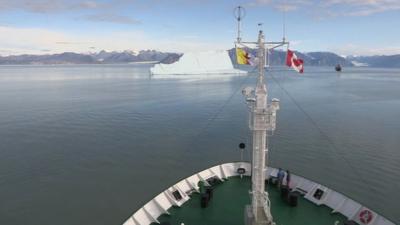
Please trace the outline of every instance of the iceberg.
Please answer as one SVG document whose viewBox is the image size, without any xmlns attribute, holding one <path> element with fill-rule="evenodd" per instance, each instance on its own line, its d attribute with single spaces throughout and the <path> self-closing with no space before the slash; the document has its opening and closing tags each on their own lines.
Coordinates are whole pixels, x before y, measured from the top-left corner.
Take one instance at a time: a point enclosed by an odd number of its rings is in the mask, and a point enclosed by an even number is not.
<svg viewBox="0 0 400 225">
<path fill-rule="evenodd" d="M 183 54 L 179 60 L 171 64 L 155 64 L 150 70 L 151 75 L 190 75 L 213 74 L 247 74 L 247 71 L 239 70 L 234 68 L 230 57 L 228 51 L 224 50 L 219 51 L 213 51 L 195 52 L 191 52 Z"/>
</svg>

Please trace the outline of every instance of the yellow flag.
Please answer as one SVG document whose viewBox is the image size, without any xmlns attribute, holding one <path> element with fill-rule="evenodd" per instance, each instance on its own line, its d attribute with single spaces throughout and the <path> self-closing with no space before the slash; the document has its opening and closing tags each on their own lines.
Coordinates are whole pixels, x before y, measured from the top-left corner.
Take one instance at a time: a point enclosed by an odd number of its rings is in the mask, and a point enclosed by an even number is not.
<svg viewBox="0 0 400 225">
<path fill-rule="evenodd" d="M 249 66 L 250 62 L 250 56 L 245 50 L 240 48 L 236 48 L 236 52 L 237 62 L 239 64 L 248 64 Z"/>
</svg>

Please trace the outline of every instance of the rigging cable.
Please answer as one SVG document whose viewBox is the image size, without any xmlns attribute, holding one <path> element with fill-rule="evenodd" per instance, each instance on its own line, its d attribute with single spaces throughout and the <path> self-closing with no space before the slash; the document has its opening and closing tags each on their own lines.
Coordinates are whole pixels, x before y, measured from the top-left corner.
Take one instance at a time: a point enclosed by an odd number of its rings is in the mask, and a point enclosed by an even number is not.
<svg viewBox="0 0 400 225">
<path fill-rule="evenodd" d="M 355 174 L 368 188 L 371 192 L 375 191 L 370 187 L 366 181 L 366 180 L 362 175 L 348 160 L 343 154 L 340 154 L 340 150 L 339 149 L 334 142 L 322 129 L 317 123 L 304 109 L 295 99 L 283 86 L 274 76 L 270 70 L 270 75 L 273 81 L 277 84 L 279 88 L 281 88 L 284 92 L 295 105 L 306 117 L 317 130 L 328 142 L 332 147 L 334 151 L 335 154 L 342 158 L 343 161 L 353 170 Z"/>
<path fill-rule="evenodd" d="M 239 90 L 241 90 L 244 84 L 248 79 L 248 78 L 252 76 L 255 70 L 254 68 L 252 71 L 248 72 L 248 74 L 240 83 L 238 87 L 221 106 L 210 118 L 206 124 L 204 126 L 198 133 L 196 136 L 197 137 L 201 135 L 214 121 L 231 101 L 236 94 L 237 94 Z"/>
</svg>

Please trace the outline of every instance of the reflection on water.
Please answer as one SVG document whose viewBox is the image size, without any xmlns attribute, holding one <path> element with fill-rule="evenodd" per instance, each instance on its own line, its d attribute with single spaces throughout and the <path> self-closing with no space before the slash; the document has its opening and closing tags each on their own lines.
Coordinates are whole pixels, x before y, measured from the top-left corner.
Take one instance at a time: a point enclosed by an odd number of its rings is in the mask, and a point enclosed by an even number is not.
<svg viewBox="0 0 400 225">
<path fill-rule="evenodd" d="M 240 159 L 237 143 L 250 140 L 247 123 L 247 110 L 240 92 L 241 87 L 255 84 L 255 76 L 150 77 L 148 71 L 149 65 L 72 65 L 66 66 L 5 66 L 0 68 L 0 224 L 49 224 L 56 220 L 58 224 L 121 224 L 131 213 L 166 187 L 191 174 L 215 164 Z M 298 174 L 320 182 L 348 195 L 399 223 L 397 204 L 400 200 L 400 156 L 399 147 L 400 113 L 400 71 L 391 69 L 347 68 L 340 75 L 331 68 L 308 68 L 303 76 L 279 68 L 268 73 L 270 97 L 275 97 L 281 100 L 277 129 L 270 143 L 270 164 L 289 169 Z"/>
</svg>

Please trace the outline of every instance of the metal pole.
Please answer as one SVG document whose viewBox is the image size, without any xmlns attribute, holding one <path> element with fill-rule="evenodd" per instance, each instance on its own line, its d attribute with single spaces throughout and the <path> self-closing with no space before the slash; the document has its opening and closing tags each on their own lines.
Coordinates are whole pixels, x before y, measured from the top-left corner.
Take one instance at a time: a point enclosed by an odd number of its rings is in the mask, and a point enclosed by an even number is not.
<svg viewBox="0 0 400 225">
<path fill-rule="evenodd" d="M 249 103 L 250 109 L 249 125 L 253 135 L 252 158 L 252 176 L 251 205 L 247 205 L 245 209 L 245 225 L 275 225 L 270 209 L 270 203 L 268 194 L 265 190 L 265 182 L 268 153 L 268 147 L 267 131 L 271 131 L 271 135 L 275 129 L 276 121 L 276 111 L 279 110 L 279 100 L 274 98 L 269 106 L 267 101 L 268 95 L 265 77 L 265 68 L 268 58 L 267 45 L 274 45 L 268 49 L 273 49 L 289 43 L 284 40 L 280 42 L 265 42 L 262 30 L 259 31 L 257 42 L 242 42 L 240 37 L 241 33 L 240 26 L 242 16 L 239 16 L 244 12 L 242 7 L 238 6 L 235 10 L 235 16 L 238 22 L 237 43 L 243 44 L 255 44 L 258 48 L 257 54 L 258 64 L 258 74 L 256 88 L 249 91 L 248 87 L 244 89 L 242 93 L 246 96 L 246 99 L 254 99 Z"/>
<path fill-rule="evenodd" d="M 241 41 L 241 19 L 239 16 L 238 21 L 238 29 L 237 38 L 237 42 L 240 43 Z M 239 8 L 239 14 L 240 12 L 240 6 Z"/>
<path fill-rule="evenodd" d="M 269 211 L 269 205 L 267 209 L 265 207 L 267 199 L 265 191 L 265 176 L 267 145 L 267 128 L 268 118 L 267 95 L 267 90 L 265 82 L 265 49 L 264 36 L 261 30 L 258 37 L 258 73 L 259 71 L 255 93 L 256 103 L 252 112 L 253 114 L 253 145 L 252 168 L 252 210 L 254 218 L 254 224 L 271 224 L 272 222 Z M 265 210 L 267 210 L 267 214 Z"/>
<path fill-rule="evenodd" d="M 243 17 L 244 19 L 245 13 L 245 9 L 243 7 L 239 6 L 234 9 L 234 15 L 237 20 L 238 24 L 237 25 L 237 43 L 241 43 L 241 21 Z"/>
</svg>

